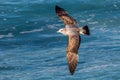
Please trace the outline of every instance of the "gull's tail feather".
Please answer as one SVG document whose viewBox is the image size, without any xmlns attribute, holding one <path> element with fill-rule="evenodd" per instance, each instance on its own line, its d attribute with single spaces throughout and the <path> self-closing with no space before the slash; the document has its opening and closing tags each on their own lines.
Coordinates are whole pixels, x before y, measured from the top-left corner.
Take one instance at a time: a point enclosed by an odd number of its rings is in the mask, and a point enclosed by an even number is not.
<svg viewBox="0 0 120 80">
<path fill-rule="evenodd" d="M 87 25 L 85 27 L 84 25 L 81 29 L 80 27 L 79 30 L 80 34 L 90 35 L 90 31 Z"/>
</svg>

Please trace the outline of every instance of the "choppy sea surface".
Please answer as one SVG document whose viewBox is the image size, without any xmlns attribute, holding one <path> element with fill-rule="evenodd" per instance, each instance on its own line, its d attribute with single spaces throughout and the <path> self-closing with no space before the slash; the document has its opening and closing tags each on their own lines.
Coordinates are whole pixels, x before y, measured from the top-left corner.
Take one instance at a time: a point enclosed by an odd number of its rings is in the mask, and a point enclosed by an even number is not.
<svg viewBox="0 0 120 80">
<path fill-rule="evenodd" d="M 0 0 L 0 80 L 120 80 L 120 0 L 73 0 L 69 1 L 61 0 Z M 60 34 L 56 33 L 57 30 L 64 27 L 64 23 L 56 16 L 54 8 L 56 4 L 63 8 L 67 10 L 77 21 L 80 26 L 88 25 L 91 32 L 90 36 L 81 35 L 82 39 L 80 48 L 79 49 L 79 62 L 76 70 L 73 76 L 70 75 L 67 63 L 66 52 L 67 40 L 67 36 Z"/>
</svg>

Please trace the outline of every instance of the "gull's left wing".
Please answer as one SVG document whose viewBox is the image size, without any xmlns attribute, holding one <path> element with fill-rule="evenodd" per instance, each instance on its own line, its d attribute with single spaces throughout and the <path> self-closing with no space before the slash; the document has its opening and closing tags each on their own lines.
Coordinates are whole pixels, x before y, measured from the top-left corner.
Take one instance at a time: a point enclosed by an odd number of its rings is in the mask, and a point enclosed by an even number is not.
<svg viewBox="0 0 120 80">
<path fill-rule="evenodd" d="M 62 8 L 60 8 L 60 7 L 56 5 L 55 10 L 56 10 L 56 14 L 61 18 L 59 19 L 62 19 L 66 25 L 70 25 L 71 24 L 75 26 L 79 26 L 78 25 L 75 19 L 68 15 L 67 11 L 66 11 Z"/>
</svg>

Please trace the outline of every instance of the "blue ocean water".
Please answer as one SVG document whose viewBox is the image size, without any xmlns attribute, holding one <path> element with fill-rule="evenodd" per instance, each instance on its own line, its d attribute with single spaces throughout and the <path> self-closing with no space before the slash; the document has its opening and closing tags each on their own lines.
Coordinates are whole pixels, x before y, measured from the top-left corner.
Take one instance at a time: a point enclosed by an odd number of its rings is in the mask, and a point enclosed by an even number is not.
<svg viewBox="0 0 120 80">
<path fill-rule="evenodd" d="M 58 0 L 0 0 L 0 80 L 120 80 L 120 0 L 76 0 L 72 1 Z M 75 18 L 80 26 L 88 25 L 91 32 L 91 36 L 87 36 L 81 35 L 82 39 L 81 45 L 79 49 L 79 62 L 76 70 L 73 76 L 70 75 L 67 63 L 66 55 L 67 37 L 61 34 L 56 33 L 57 30 L 64 27 L 64 23 L 56 16 L 54 8 L 55 8 L 55 5 L 59 5 L 61 7 L 65 8 L 69 13 L 71 15 Z"/>
</svg>

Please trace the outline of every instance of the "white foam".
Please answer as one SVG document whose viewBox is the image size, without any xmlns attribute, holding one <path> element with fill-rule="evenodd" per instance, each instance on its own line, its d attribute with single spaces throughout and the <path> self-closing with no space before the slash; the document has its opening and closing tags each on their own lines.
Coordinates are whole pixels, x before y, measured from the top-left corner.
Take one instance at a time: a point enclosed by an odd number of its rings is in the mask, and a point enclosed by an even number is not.
<svg viewBox="0 0 120 80">
<path fill-rule="evenodd" d="M 12 27 L 12 29 L 16 29 L 16 27 Z"/>
<path fill-rule="evenodd" d="M 0 35 L 0 38 L 4 38 L 13 37 L 15 36 L 11 33 L 6 34 L 8 35 Z"/>
<path fill-rule="evenodd" d="M 93 18 L 88 18 L 87 21 L 89 21 Z"/>
<path fill-rule="evenodd" d="M 84 20 L 80 20 L 81 23 L 85 23 L 87 21 Z"/>
<path fill-rule="evenodd" d="M 20 32 L 20 34 L 24 34 L 29 33 L 39 32 L 43 31 L 42 27 L 41 29 L 35 29 L 28 31 L 24 31 Z"/>
<path fill-rule="evenodd" d="M 115 7 L 117 9 L 119 9 L 119 6 L 115 4 L 112 6 Z"/>
<path fill-rule="evenodd" d="M 108 32 L 110 30 L 104 27 L 103 27 L 98 30 L 101 30 L 103 32 Z"/>
<path fill-rule="evenodd" d="M 54 24 L 50 25 L 47 25 L 48 28 L 52 29 L 56 29 L 60 26 L 62 25 L 60 24 Z"/>
<path fill-rule="evenodd" d="M 6 19 L 8 18 L 3 18 L 4 21 L 8 20 Z"/>
<path fill-rule="evenodd" d="M 93 17 L 95 16 L 95 14 L 91 14 L 88 16 Z"/>
<path fill-rule="evenodd" d="M 89 22 L 89 24 L 97 24 L 99 22 L 96 21 L 94 22 Z"/>
<path fill-rule="evenodd" d="M 105 64 L 107 65 L 94 66 L 82 69 L 82 70 L 79 71 L 82 72 L 88 72 L 97 70 L 104 69 L 108 67 L 115 67 L 119 65 L 113 64 L 107 64 L 109 65 Z"/>
</svg>

